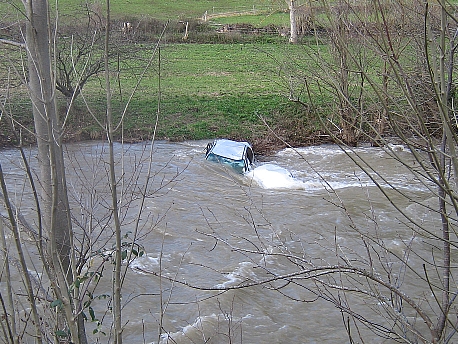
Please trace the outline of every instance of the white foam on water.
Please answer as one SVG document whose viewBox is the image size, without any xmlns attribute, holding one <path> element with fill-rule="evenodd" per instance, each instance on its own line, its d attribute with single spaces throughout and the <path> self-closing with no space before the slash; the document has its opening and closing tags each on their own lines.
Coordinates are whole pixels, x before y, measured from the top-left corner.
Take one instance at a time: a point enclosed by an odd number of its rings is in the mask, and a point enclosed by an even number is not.
<svg viewBox="0 0 458 344">
<path fill-rule="evenodd" d="M 195 319 L 194 323 L 186 325 L 180 330 L 176 332 L 166 333 L 161 335 L 160 344 L 173 343 L 202 343 L 207 342 L 204 340 L 217 336 L 218 331 L 218 327 L 223 320 L 224 322 L 224 315 L 219 315 L 212 313 L 214 314 L 203 316 L 199 316 Z"/>
<path fill-rule="evenodd" d="M 215 288 L 222 289 L 232 286 L 236 285 L 244 280 L 248 279 L 256 281 L 258 279 L 256 275 L 253 270 L 254 264 L 250 262 L 240 262 L 233 272 L 226 275 L 227 281 L 219 284 L 215 285 Z"/>
<path fill-rule="evenodd" d="M 165 333 L 161 335 L 160 344 L 173 343 L 206 343 L 207 340 L 214 339 L 210 342 L 220 343 L 223 338 L 227 339 L 226 334 L 221 333 L 221 329 L 228 326 L 228 318 L 227 314 L 218 314 L 212 313 L 211 315 L 199 316 L 195 319 L 194 323 L 186 325 L 176 332 Z M 255 317 L 249 313 L 241 317 L 233 318 L 232 322 L 243 322 L 241 321 Z"/>
<path fill-rule="evenodd" d="M 281 190 L 282 189 L 301 190 L 312 191 L 323 190 L 327 188 L 338 189 L 349 187 L 359 187 L 363 185 L 361 181 L 353 176 L 348 177 L 331 175 L 326 178 L 325 177 L 326 183 L 315 173 L 312 175 L 306 176 L 296 177 L 288 170 L 275 164 L 266 163 L 246 173 L 245 176 L 262 188 L 267 189 Z M 300 176 L 302 172 L 298 171 L 297 174 Z"/>
<path fill-rule="evenodd" d="M 387 148 L 395 152 L 399 152 L 403 151 L 408 152 L 408 148 L 401 144 L 396 144 L 388 143 Z"/>
<path fill-rule="evenodd" d="M 285 157 L 297 157 L 298 153 L 305 156 L 309 155 L 313 155 L 325 157 L 331 156 L 342 155 L 346 153 L 342 150 L 337 149 L 333 146 L 324 145 L 322 146 L 311 146 L 295 148 L 286 148 L 276 153 L 276 156 Z"/>
<path fill-rule="evenodd" d="M 274 164 L 264 164 L 246 173 L 246 176 L 256 183 L 261 187 L 265 189 L 307 189 L 307 184 L 300 180 L 293 177 L 291 173 L 286 169 Z"/>
<path fill-rule="evenodd" d="M 249 179 L 249 184 L 254 183 L 264 189 L 280 190 L 285 189 L 293 190 L 318 191 L 328 189 L 339 190 L 337 189 L 360 187 L 373 187 L 377 185 L 364 172 L 355 170 L 353 171 L 342 171 L 330 170 L 317 172 L 313 171 L 298 170 L 292 173 L 287 169 L 272 163 L 266 163 L 257 167 L 245 174 L 245 177 Z M 415 180 L 407 183 L 402 174 L 393 174 L 387 177 L 388 181 L 381 180 L 378 176 L 373 176 L 382 188 L 390 188 L 394 187 L 411 191 L 425 191 L 426 187 Z"/>
<path fill-rule="evenodd" d="M 139 274 L 145 274 L 149 271 L 153 271 L 153 268 L 157 267 L 159 264 L 159 258 L 155 257 L 147 256 L 149 255 L 145 254 L 143 256 L 137 257 L 130 262 L 129 267 L 135 272 Z"/>
</svg>

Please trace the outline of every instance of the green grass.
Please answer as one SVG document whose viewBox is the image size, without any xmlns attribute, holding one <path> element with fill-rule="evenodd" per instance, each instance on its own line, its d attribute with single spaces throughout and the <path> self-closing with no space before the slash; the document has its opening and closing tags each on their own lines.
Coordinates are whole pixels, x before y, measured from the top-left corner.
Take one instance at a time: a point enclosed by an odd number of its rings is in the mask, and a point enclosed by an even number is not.
<svg viewBox="0 0 458 344">
<path fill-rule="evenodd" d="M 204 139 L 218 137 L 227 137 L 250 139 L 264 135 L 267 130 L 258 116 L 262 116 L 270 120 L 279 120 L 278 115 L 291 112 L 295 105 L 288 101 L 288 78 L 284 75 L 285 67 L 284 54 L 290 57 L 302 55 L 302 48 L 296 45 L 228 44 L 173 44 L 162 47 L 160 57 L 161 62 L 160 81 L 161 101 L 158 134 L 159 138 L 182 139 Z M 141 82 L 128 109 L 124 127 L 129 137 L 141 139 L 150 135 L 156 116 L 159 87 L 158 67 L 158 55 L 153 64 Z M 148 50 L 144 50 L 141 54 L 137 52 L 137 60 L 122 65 L 120 77 L 122 97 L 114 91 L 114 108 L 118 118 L 130 93 L 146 63 Z M 89 102 L 93 110 L 102 119 L 104 115 L 105 101 L 99 81 L 94 79 L 85 89 L 85 94 L 90 94 Z M 87 118 L 81 99 L 77 102 L 78 116 L 71 119 L 74 124 L 83 117 Z M 88 123 L 82 129 L 94 137 L 90 132 L 100 130 Z M 117 90 L 117 80 L 113 78 L 113 90 Z"/>
<path fill-rule="evenodd" d="M 163 20 L 201 19 L 205 12 L 211 15 L 217 13 L 246 12 L 254 10 L 267 16 L 281 9 L 287 9 L 285 1 L 271 0 L 110 0 L 111 17 L 116 18 L 129 16 L 133 16 L 141 18 L 145 16 Z M 84 7 L 85 9 L 87 4 L 91 10 L 100 12 L 105 10 L 105 5 L 106 1 L 100 0 L 58 0 L 59 12 L 61 16 L 70 15 L 85 15 Z M 17 12 L 9 2 L 2 1 L 0 4 L 0 10 L 6 19 L 7 14 L 16 14 Z M 19 0 L 11 0 L 19 8 L 24 7 Z M 49 5 L 54 6 L 52 0 Z"/>
<path fill-rule="evenodd" d="M 289 59 L 301 57 L 303 65 L 307 63 L 303 55 L 304 49 L 301 45 L 278 44 L 167 44 L 160 49 L 160 68 L 158 63 L 158 54 L 154 58 L 154 62 L 141 83 L 135 97 L 150 97 L 150 93 L 156 93 L 159 86 L 159 80 L 158 73 L 160 69 L 161 91 L 164 97 L 183 96 L 209 96 L 218 98 L 243 94 L 256 95 L 266 95 L 283 93 L 287 91 L 289 75 L 285 75 Z M 135 52 L 135 56 L 125 57 L 121 63 L 120 75 L 122 88 L 126 94 L 133 88 L 152 54 L 152 49 L 145 45 L 143 49 Z M 84 90 L 94 92 L 100 85 L 99 80 L 93 79 L 92 83 Z"/>
<path fill-rule="evenodd" d="M 285 1 L 271 0 L 166 0 L 110 0 L 111 13 L 114 18 L 125 16 L 149 16 L 158 19 L 197 19 L 202 17 L 206 11 L 209 14 L 235 12 L 242 12 L 255 10 L 259 12 L 269 13 L 275 10 L 287 8 Z M 73 14 L 88 4 L 91 9 L 104 9 L 106 1 L 97 0 L 87 1 L 77 0 L 59 0 L 59 10 L 61 14 Z M 4 13 L 11 11 L 11 7 L 7 3 L 1 2 L 0 9 Z M 22 6 L 19 1 L 15 0 L 18 7 Z M 51 1 L 51 6 L 55 5 Z"/>
<path fill-rule="evenodd" d="M 315 60 L 309 58 L 315 43 L 312 39 L 309 46 L 304 38 L 303 45 L 290 45 L 285 37 L 266 35 L 252 35 L 248 39 L 239 33 L 219 34 L 213 31 L 201 33 L 201 40 L 193 40 L 193 35 L 200 33 L 191 32 L 189 41 L 221 42 L 217 44 L 170 44 L 166 37 L 162 43 L 160 54 L 155 56 L 151 67 L 145 74 L 129 106 L 123 127 L 128 138 L 133 140 L 149 138 L 155 121 L 158 104 L 158 92 L 161 91 L 161 101 L 158 132 L 159 138 L 182 139 L 203 139 L 223 136 L 250 140 L 267 136 L 269 132 L 258 116 L 262 116 L 273 126 L 281 126 L 280 131 L 288 131 L 292 134 L 310 132 L 317 128 L 314 117 L 316 113 L 329 115 L 333 103 L 330 88 L 325 82 L 311 90 L 314 106 L 318 111 L 313 114 L 288 100 L 291 82 L 302 85 L 308 77 L 310 86 L 322 67 L 318 65 L 327 59 L 332 63 L 327 48 L 321 49 L 322 56 Z M 271 25 L 284 26 L 288 21 L 288 13 L 279 11 L 279 2 L 271 0 L 257 1 L 230 0 L 226 1 L 185 0 L 181 1 L 137 0 L 111 0 L 112 18 L 127 18 L 131 16 L 144 23 L 152 23 L 142 19 L 146 16 L 176 20 L 182 18 L 199 18 L 205 11 L 209 14 L 241 12 L 241 15 L 213 18 L 213 23 L 246 23 L 259 27 Z M 125 45 L 120 60 L 119 81 L 116 73 L 112 73 L 113 106 L 115 114 L 119 118 L 126 102 L 143 72 L 154 44 L 142 44 L 129 42 L 118 32 L 117 40 Z M 102 130 L 97 128 L 79 96 L 72 116 L 69 120 L 69 133 L 81 138 L 100 138 Z M 94 78 L 83 88 L 86 99 L 93 113 L 103 121 L 106 109 L 103 75 Z M 83 3 L 70 0 L 60 0 L 61 16 L 73 14 Z M 93 10 L 103 11 L 104 3 L 95 1 L 90 5 Z M 112 72 L 118 68 L 116 59 L 112 60 Z M 17 113 L 24 114 L 23 109 L 17 109 Z M 176 33 L 181 40 L 181 30 Z M 66 100 L 60 99 L 62 107 Z M 249 14 L 254 9 L 255 15 Z"/>
<path fill-rule="evenodd" d="M 163 19 L 201 18 L 205 12 L 210 13 L 218 12 L 247 11 L 253 8 L 265 9 L 272 8 L 278 8 L 278 1 L 270 0 L 211 0 L 170 0 L 166 1 L 162 0 L 152 0 L 148 1 L 142 0 L 111 0 L 111 7 L 114 15 L 128 14 L 129 15 L 148 15 L 156 18 Z M 72 0 L 65 0 L 71 3 Z"/>
<path fill-rule="evenodd" d="M 174 140 L 197 139 L 209 139 L 217 137 L 226 137 L 230 138 L 255 140 L 263 138 L 267 134 L 267 129 L 260 119 L 260 115 L 273 125 L 284 118 L 285 113 L 294 113 L 298 107 L 283 97 L 278 95 L 261 96 L 237 95 L 217 99 L 209 96 L 192 97 L 182 96 L 169 97 L 162 101 L 157 130 L 157 138 Z M 152 98 L 144 98 L 138 101 L 134 101 L 127 111 L 123 127 L 125 138 L 133 140 L 150 139 L 155 126 L 157 101 Z M 82 129 L 83 137 L 103 138 L 102 130 L 83 118 L 85 125 Z M 100 99 L 91 102 L 91 106 L 103 119 L 104 100 Z M 123 106 L 115 99 L 113 105 L 115 118 L 119 119 Z M 84 109 L 79 102 L 77 116 L 73 117 L 72 121 L 81 120 Z M 115 134 L 118 138 L 122 135 L 120 130 Z"/>
<path fill-rule="evenodd" d="M 165 91 L 170 90 L 175 94 L 183 92 L 194 95 L 207 95 L 220 96 L 245 93 L 254 94 L 271 94 L 279 91 L 282 80 L 276 76 L 278 70 L 281 66 L 272 57 L 276 56 L 279 60 L 285 48 L 292 53 L 298 53 L 300 48 L 286 45 L 282 46 L 276 45 L 212 44 L 204 44 L 202 45 L 175 45 L 166 47 L 162 50 L 164 87 Z"/>
<path fill-rule="evenodd" d="M 264 27 L 273 25 L 279 27 L 289 27 L 289 12 L 283 11 L 268 11 L 260 14 L 252 15 L 242 15 L 244 14 L 230 16 L 226 16 L 214 18 L 211 19 L 211 22 L 217 24 L 240 24 L 240 23 L 253 25 L 255 27 Z"/>
</svg>

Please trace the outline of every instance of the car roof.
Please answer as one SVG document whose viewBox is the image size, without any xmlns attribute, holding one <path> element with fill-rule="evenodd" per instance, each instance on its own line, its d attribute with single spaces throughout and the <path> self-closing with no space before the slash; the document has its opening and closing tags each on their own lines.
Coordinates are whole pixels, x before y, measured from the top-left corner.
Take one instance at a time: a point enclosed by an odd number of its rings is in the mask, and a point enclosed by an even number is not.
<svg viewBox="0 0 458 344">
<path fill-rule="evenodd" d="M 245 150 L 248 146 L 251 150 L 251 145 L 246 142 L 238 142 L 230 140 L 224 139 L 216 140 L 214 145 L 212 148 L 212 153 L 221 156 L 234 160 L 238 160 L 243 159 Z"/>
</svg>

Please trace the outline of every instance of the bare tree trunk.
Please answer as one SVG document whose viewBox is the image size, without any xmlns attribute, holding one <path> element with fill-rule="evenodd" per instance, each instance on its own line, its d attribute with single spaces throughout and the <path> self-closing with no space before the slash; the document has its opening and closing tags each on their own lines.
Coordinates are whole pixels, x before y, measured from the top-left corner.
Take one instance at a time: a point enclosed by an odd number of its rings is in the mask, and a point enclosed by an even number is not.
<svg viewBox="0 0 458 344">
<path fill-rule="evenodd" d="M 288 40 L 292 43 L 297 43 L 298 39 L 298 33 L 296 17 L 296 0 L 289 0 L 290 21 L 290 40 Z"/>
<path fill-rule="evenodd" d="M 122 255 L 121 228 L 119 216 L 117 189 L 117 182 L 115 172 L 114 152 L 113 141 L 114 128 L 112 114 L 111 100 L 110 73 L 108 55 L 109 49 L 110 27 L 110 1 L 107 0 L 107 23 L 105 41 L 105 55 L 104 59 L 105 69 L 105 79 L 107 106 L 106 114 L 107 124 L 107 133 L 109 144 L 109 170 L 112 204 L 112 208 L 115 228 L 116 248 L 113 287 L 113 300 L 114 334 L 114 344 L 122 344 L 122 331 L 121 308 L 121 273 Z"/>
<path fill-rule="evenodd" d="M 356 146 L 357 140 L 355 130 L 355 117 L 354 110 L 351 103 L 349 88 L 349 73 L 350 69 L 349 64 L 350 54 L 348 50 L 348 46 L 350 43 L 347 26 L 347 15 L 346 10 L 342 4 L 340 1 L 338 10 L 336 23 L 333 28 L 334 32 L 332 33 L 333 37 L 331 41 L 336 54 L 335 59 L 336 59 L 337 79 L 337 90 L 339 101 L 339 113 L 341 129 L 341 139 L 343 143 L 352 146 Z"/>
<path fill-rule="evenodd" d="M 339 69 L 339 88 L 340 86 L 339 99 L 340 115 L 342 131 L 342 141 L 346 144 L 352 146 L 356 146 L 356 136 L 354 132 L 355 130 L 353 118 L 353 110 L 350 101 L 349 91 L 348 87 L 349 83 L 349 77 L 348 73 L 349 69 L 348 65 L 346 48 L 342 46 L 345 40 L 341 40 L 343 33 L 336 40 L 340 46 L 336 48 L 340 52 L 339 56 L 340 62 Z"/>
<path fill-rule="evenodd" d="M 52 71 L 52 62 L 51 55 L 52 39 L 48 13 L 49 9 L 47 0 L 30 0 L 24 3 L 27 17 L 26 34 L 26 42 L 28 57 L 29 81 L 29 91 L 33 106 L 33 113 L 38 150 L 38 160 L 40 171 L 40 192 L 42 204 L 43 224 L 48 233 L 49 240 L 48 251 L 48 268 L 52 275 L 53 287 L 56 297 L 62 301 L 72 341 L 76 343 L 85 343 L 84 327 L 78 331 L 72 305 L 73 301 L 68 291 L 70 286 L 73 282 L 72 259 L 71 226 L 70 211 L 66 187 L 65 170 L 62 145 L 62 129 L 58 118 L 55 95 L 55 81 Z"/>
<path fill-rule="evenodd" d="M 382 137 L 385 133 L 387 122 L 388 115 L 387 106 L 389 100 L 388 97 L 388 91 L 389 73 L 389 69 L 388 64 L 385 60 L 383 64 L 383 69 L 382 86 L 383 94 L 382 98 L 384 106 L 381 114 L 377 121 L 377 133 L 379 137 Z"/>
<path fill-rule="evenodd" d="M 54 265 L 54 269 L 62 268 L 66 277 L 70 274 L 70 228 L 69 207 L 65 187 L 65 175 L 62 149 L 61 144 L 61 130 L 58 120 L 55 99 L 54 79 L 52 75 L 50 45 L 50 35 L 48 29 L 48 8 L 47 1 L 32 1 L 28 7 L 27 41 L 29 66 L 29 90 L 33 105 L 33 114 L 37 139 L 39 164 L 40 168 L 41 194 L 43 204 L 44 224 L 51 232 L 50 234 L 56 239 L 51 245 L 50 257 L 58 253 L 61 267 Z"/>
<path fill-rule="evenodd" d="M 6 283 L 6 293 L 7 295 L 6 306 L 2 297 L 2 307 L 4 311 L 3 320 L 5 320 L 8 334 L 11 343 L 15 344 L 19 344 L 19 339 L 16 322 L 16 315 L 13 297 L 13 291 L 11 287 L 11 279 L 9 259 L 9 250 L 6 242 L 4 229 L 3 228 L 3 219 L 0 218 L 0 238 L 2 257 L 4 260 L 4 265 L 1 270 L 4 279 Z M 1 165 L 0 163 L 0 183 L 2 192 L 4 197 L 4 201 L 8 211 L 13 233 L 21 264 L 23 269 L 26 268 L 26 265 L 23 252 L 22 253 L 19 237 L 19 233 L 15 224 L 11 207 L 9 201 Z M 38 321 L 39 319 L 37 310 L 34 302 L 34 297 L 30 279 L 28 275 L 24 275 L 24 281 L 31 303 L 32 315 L 35 322 L 36 334 L 38 343 L 42 342 L 41 335 L 41 330 Z M 7 334 L 5 332 L 5 338 L 7 338 Z"/>
<path fill-rule="evenodd" d="M 443 125 L 443 134 L 441 146 L 440 164 L 438 172 L 439 188 L 438 192 L 439 198 L 439 206 L 442 223 L 443 251 L 442 274 L 442 290 L 441 313 L 435 333 L 436 333 L 435 341 L 438 342 L 441 338 L 449 315 L 450 305 L 451 252 L 449 220 L 447 213 L 447 189 L 451 186 L 452 189 L 456 189 L 456 158 L 455 143 L 450 125 L 449 105 L 450 91 L 450 82 L 447 82 L 447 78 L 452 78 L 453 74 L 453 54 L 454 50 L 452 47 L 451 51 L 449 64 L 449 69 L 447 72 L 446 57 L 445 53 L 440 54 L 439 59 L 439 69 L 436 81 L 439 105 L 439 110 L 441 114 Z M 447 50 L 446 41 L 448 23 L 448 17 L 445 7 L 445 2 L 441 1 L 441 34 L 439 44 L 440 51 L 444 52 Z M 446 156 L 451 157 L 453 170 L 454 170 L 452 184 L 447 183 L 447 161 Z"/>
</svg>

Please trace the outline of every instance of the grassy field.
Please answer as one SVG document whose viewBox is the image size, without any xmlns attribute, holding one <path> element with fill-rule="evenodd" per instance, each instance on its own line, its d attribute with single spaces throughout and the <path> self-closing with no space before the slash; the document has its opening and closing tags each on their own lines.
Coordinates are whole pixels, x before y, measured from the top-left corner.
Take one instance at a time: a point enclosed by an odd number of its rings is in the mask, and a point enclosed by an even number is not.
<svg viewBox="0 0 458 344">
<path fill-rule="evenodd" d="M 285 11 L 273 11 L 268 13 L 256 14 L 236 14 L 225 16 L 215 16 L 210 20 L 216 24 L 234 24 L 243 23 L 250 24 L 256 27 L 263 27 L 267 26 L 272 25 L 280 27 L 288 27 L 289 23 L 289 13 Z"/>
<path fill-rule="evenodd" d="M 301 55 L 301 47 L 288 45 L 287 39 L 277 40 L 275 44 L 242 44 L 240 38 L 234 35 L 232 44 L 225 38 L 223 44 L 162 44 L 160 55 L 161 61 L 160 68 L 157 55 L 151 68 L 145 75 L 129 106 L 123 129 L 127 139 L 139 140 L 150 137 L 158 105 L 159 79 L 160 83 L 161 100 L 158 133 L 159 138 L 168 138 L 173 140 L 210 138 L 223 136 L 253 140 L 259 137 L 266 137 L 267 130 L 260 120 L 261 115 L 273 124 L 287 113 L 295 114 L 300 108 L 288 101 L 288 79 L 284 74 L 286 57 Z M 184 18 L 198 19 L 206 12 L 215 24 L 236 23 L 246 23 L 257 26 L 270 25 L 287 21 L 287 13 L 278 12 L 286 5 L 283 1 L 203 0 L 169 1 L 153 0 L 111 0 L 111 9 L 113 18 L 135 17 L 140 19 L 146 16 L 162 19 L 178 20 Z M 113 87 L 117 92 L 114 98 L 115 111 L 119 116 L 129 95 L 148 60 L 153 44 L 135 47 L 135 58 L 122 56 L 119 83 L 115 78 Z M 93 122 L 80 97 L 69 120 L 69 137 L 76 139 L 103 137 L 102 132 Z M 85 99 L 99 118 L 104 117 L 105 99 L 101 79 L 95 78 L 84 88 Z M 84 3 L 71 0 L 59 0 L 60 16 L 78 13 Z M 102 10 L 104 3 L 96 1 L 89 3 L 92 9 Z M 27 105 L 21 107 L 18 112 L 27 114 Z M 66 100 L 61 99 L 60 104 L 63 109 Z M 19 104 L 28 104 L 21 100 Z"/>
<path fill-rule="evenodd" d="M 303 131 L 314 126 L 308 122 L 304 109 L 288 100 L 288 60 L 295 56 L 304 61 L 302 46 L 289 45 L 286 37 L 256 38 L 257 44 L 245 44 L 246 40 L 236 35 L 229 39 L 225 37 L 220 44 L 169 44 L 166 39 L 161 46 L 159 67 L 159 55 L 155 56 L 153 64 L 144 77 L 129 106 L 123 127 L 124 137 L 131 141 L 150 138 L 156 116 L 159 90 L 161 95 L 158 137 L 174 140 L 191 139 L 208 139 L 216 137 L 227 137 L 257 141 L 262 141 L 269 137 L 268 130 L 260 118 L 264 118 L 280 131 L 298 127 Z M 212 18 L 215 24 L 236 23 L 246 23 L 260 27 L 264 25 L 278 25 L 288 19 L 288 14 L 280 11 L 285 5 L 284 1 L 202 0 L 168 1 L 151 0 L 111 0 L 112 17 L 119 18 L 129 16 L 142 19 L 145 15 L 161 19 L 200 18 L 206 11 L 209 15 L 226 14 Z M 132 54 L 121 57 L 119 80 L 113 77 L 114 107 L 117 117 L 121 116 L 125 103 L 143 71 L 154 44 L 132 44 Z M 68 123 L 67 131 L 69 139 L 103 138 L 102 130 L 96 126 L 80 96 L 76 102 Z M 103 74 L 93 79 L 84 88 L 85 100 L 95 115 L 102 119 L 105 113 L 105 98 L 103 87 Z M 60 15 L 75 14 L 83 4 L 72 0 L 59 0 Z M 28 102 L 20 99 L 16 110 L 22 121 L 31 123 Z M 89 5 L 94 9 L 105 5 L 96 1 Z M 64 108 L 65 100 L 60 97 L 60 109 Z M 279 123 L 287 124 L 279 129 Z"/>
<path fill-rule="evenodd" d="M 288 100 L 288 78 L 285 73 L 287 64 L 284 56 L 299 56 L 303 54 L 302 46 L 288 45 L 281 46 L 269 44 L 172 44 L 163 46 L 160 51 L 160 67 L 159 54 L 155 56 L 153 64 L 141 82 L 128 109 L 124 125 L 125 134 L 132 140 L 141 140 L 151 135 L 158 106 L 159 89 L 161 96 L 158 136 L 174 140 L 222 137 L 256 140 L 266 136 L 267 129 L 260 120 L 261 116 L 274 126 L 288 114 L 295 118 L 303 109 Z M 148 50 L 141 50 L 143 55 L 134 62 L 123 62 L 120 75 L 121 92 L 115 94 L 114 101 L 116 113 L 120 114 L 131 91 L 139 79 L 148 58 Z M 89 123 L 85 108 L 79 99 L 75 111 L 78 115 L 74 116 L 71 123 L 75 126 L 80 123 L 79 133 L 85 137 L 102 137 L 101 129 Z M 99 80 L 95 79 L 85 87 L 85 93 L 94 113 L 103 118 L 105 97 L 101 88 Z M 113 79 L 113 89 L 118 90 L 117 80 Z"/>
<path fill-rule="evenodd" d="M 176 1 L 152 0 L 148 1 L 144 0 L 111 0 L 111 8 L 114 16 L 127 15 L 132 15 L 139 16 L 146 15 L 161 19 L 190 19 L 201 18 L 206 11 L 209 14 L 220 13 L 243 12 L 252 11 L 253 9 L 267 13 L 280 8 L 285 8 L 285 1 L 273 0 L 192 0 Z M 59 4 L 74 4 L 75 2 L 71 0 L 62 0 Z"/>
<path fill-rule="evenodd" d="M 282 0 L 179 0 L 110 0 L 110 6 L 113 17 L 134 16 L 141 17 L 147 16 L 159 19 L 179 20 L 200 19 L 206 12 L 208 15 L 221 14 L 247 13 L 251 14 L 255 13 L 260 14 L 268 14 L 287 9 L 286 3 Z M 78 0 L 58 0 L 58 4 L 60 15 L 77 14 L 83 8 L 87 6 L 94 10 L 103 10 L 106 2 L 103 0 L 94 0 L 90 1 Z M 0 1 L 0 9 L 3 14 L 12 13 L 16 13 L 16 11 L 10 4 L 11 1 Z M 15 4 L 17 8 L 21 8 L 22 4 L 17 0 L 12 0 L 11 3 Z M 51 1 L 50 4 L 53 8 L 56 2 Z"/>
<path fill-rule="evenodd" d="M 272 135 L 264 121 L 292 145 L 300 145 L 321 142 L 320 119 L 340 130 L 339 125 L 339 66 L 331 52 L 326 31 L 330 21 L 322 20 L 317 22 L 316 36 L 301 36 L 301 44 L 293 45 L 276 30 L 287 26 L 288 15 L 284 1 L 200 0 L 166 1 L 152 0 L 111 0 L 113 57 L 111 62 L 114 115 L 125 120 L 116 137 L 134 141 L 151 138 L 157 112 L 159 116 L 157 138 L 175 140 L 227 137 L 248 140 L 259 146 L 272 146 Z M 371 87 L 365 87 L 369 76 L 375 85 L 382 84 L 383 62 L 378 52 L 364 51 L 359 41 L 348 48 L 355 56 L 348 81 L 348 99 L 366 114 L 359 125 L 371 135 L 371 124 L 382 111 L 380 102 Z M 103 129 L 96 126 L 93 115 L 103 122 L 105 114 L 104 74 L 100 73 L 89 81 L 83 88 L 84 100 L 79 96 L 67 122 L 66 132 L 68 139 L 104 138 Z M 84 3 L 71 0 L 60 0 L 61 18 L 69 19 L 61 30 L 67 29 L 63 37 L 70 38 L 84 23 L 77 14 Z M 19 122 L 31 127 L 31 106 L 25 92 L 19 93 L 20 87 L 11 89 L 13 100 L 10 107 Z M 408 37 L 395 39 L 403 48 L 399 58 L 413 76 L 418 67 L 417 48 Z M 17 61 L 17 71 L 22 69 L 20 56 L 14 57 L 17 52 L 5 48 L 0 55 L 0 77 L 10 82 L 8 61 Z M 236 31 L 220 32 L 221 24 L 248 24 L 242 28 L 277 26 L 272 30 Z M 169 19 L 169 25 L 160 45 L 160 54 L 155 54 L 150 68 L 144 73 L 159 34 Z M 105 3 L 101 0 L 95 0 L 88 6 L 103 17 Z M 131 20 L 136 32 L 127 33 L 121 29 L 123 20 Z M 126 101 L 139 80 L 140 75 L 144 75 L 123 117 Z M 393 106 L 399 108 L 404 103 L 397 101 L 400 89 L 389 89 L 395 100 Z M 184 27 L 189 17 L 189 38 L 183 41 Z M 60 112 L 65 113 L 66 100 L 59 95 Z M 407 32 L 419 25 L 416 21 L 405 23 Z M 102 55 L 101 45 L 97 45 L 92 52 L 93 57 Z M 210 17 L 210 24 L 199 21 L 204 12 Z M 360 61 L 364 64 L 364 81 L 358 71 Z M 5 122 L 0 122 L 0 142 L 5 131 Z M 304 107 L 291 101 L 291 97 L 304 101 Z M 1 1 L 0 10 L 5 9 L 6 3 Z M 396 83 L 390 83 L 390 88 L 397 88 Z M 13 80 L 13 84 L 20 85 L 20 80 Z M 5 22 L 9 12 L 3 12 Z"/>
<path fill-rule="evenodd" d="M 213 20 L 218 23 L 230 23 L 235 21 L 241 23 L 251 23 L 255 25 L 284 24 L 288 24 L 288 16 L 286 3 L 282 0 L 185 0 L 181 1 L 175 0 L 171 1 L 157 0 L 110 0 L 111 16 L 114 18 L 132 17 L 142 18 L 149 17 L 161 20 L 201 20 L 206 13 Z M 61 16 L 71 15 L 84 16 L 86 7 L 100 14 L 105 10 L 105 1 L 101 0 L 84 1 L 80 0 L 59 0 L 58 3 L 59 12 Z M 10 1 L 0 1 L 0 11 L 6 19 L 10 13 L 15 19 L 17 13 L 16 8 L 21 8 L 22 4 L 17 0 Z M 55 8 L 55 2 L 50 1 L 50 5 Z M 16 6 L 11 6 L 12 2 Z"/>
</svg>

